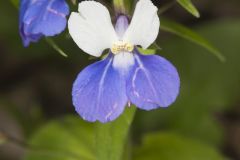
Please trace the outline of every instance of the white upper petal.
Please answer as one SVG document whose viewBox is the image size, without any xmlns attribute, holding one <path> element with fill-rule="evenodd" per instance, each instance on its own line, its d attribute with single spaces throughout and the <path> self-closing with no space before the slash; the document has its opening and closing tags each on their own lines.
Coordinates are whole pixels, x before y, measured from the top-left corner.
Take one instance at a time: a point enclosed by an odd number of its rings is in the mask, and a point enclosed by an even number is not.
<svg viewBox="0 0 240 160">
<path fill-rule="evenodd" d="M 157 37 L 159 30 L 160 25 L 160 21 L 158 16 L 157 14 L 157 10 L 158 10 L 156 6 L 155 7 L 151 1 L 152 0 L 139 0 L 139 1 L 136 6 L 133 17 L 129 26 L 129 27 L 126 32 L 123 39 L 135 45 L 140 45 L 144 48 L 146 49 L 148 47 L 154 42 Z"/>
<path fill-rule="evenodd" d="M 103 50 L 108 49 L 106 48 L 111 48 L 112 43 L 113 43 L 118 40 L 116 33 L 112 24 L 110 15 L 106 7 L 102 5 L 98 2 L 92 1 L 84 1 L 79 4 L 79 13 L 73 12 L 71 14 L 68 23 L 69 32 L 71 36 L 77 45 L 85 52 L 89 54 L 97 57 L 101 56 Z"/>
</svg>

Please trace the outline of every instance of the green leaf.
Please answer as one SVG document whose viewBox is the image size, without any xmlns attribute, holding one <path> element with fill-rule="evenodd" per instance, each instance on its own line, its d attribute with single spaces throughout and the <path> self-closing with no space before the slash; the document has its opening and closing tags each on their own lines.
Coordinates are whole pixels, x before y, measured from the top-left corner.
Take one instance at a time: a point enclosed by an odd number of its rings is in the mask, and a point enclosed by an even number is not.
<svg viewBox="0 0 240 160">
<path fill-rule="evenodd" d="M 166 160 L 219 160 L 223 160 L 224 158 L 216 149 L 199 141 L 185 137 L 182 136 L 174 133 L 157 133 L 153 134 L 150 134 L 144 137 L 142 146 L 136 148 L 134 154 L 134 160 L 161 160 L 159 159 Z"/>
<path fill-rule="evenodd" d="M 198 11 L 194 5 L 192 4 L 191 0 L 177 0 L 178 3 L 190 13 L 196 17 L 199 18 L 200 16 L 199 12 Z"/>
<path fill-rule="evenodd" d="M 152 44 L 148 49 L 144 49 L 140 47 L 137 47 L 140 53 L 147 55 L 150 55 L 158 53 L 156 52 L 163 49 L 161 48 L 156 42 Z"/>
<path fill-rule="evenodd" d="M 17 8 L 19 7 L 19 0 L 10 0 L 13 5 Z"/>
<path fill-rule="evenodd" d="M 29 145 L 30 147 L 27 152 L 24 160 L 80 160 L 78 159 L 85 160 L 95 160 L 94 151 L 94 124 L 85 122 L 78 117 L 68 116 L 64 118 L 57 121 L 53 121 L 42 127 L 39 131 L 34 134 L 30 140 Z"/>
<path fill-rule="evenodd" d="M 209 51 L 211 53 L 216 56 L 219 60 L 223 62 L 225 61 L 225 57 L 221 54 L 219 50 L 214 47 L 210 42 L 197 33 L 186 27 L 180 24 L 169 20 L 163 19 L 161 21 L 161 29 L 164 31 L 172 33 L 190 41 L 194 42 L 194 43 L 199 45 L 203 47 Z"/>
<path fill-rule="evenodd" d="M 137 107 L 131 106 L 130 108 L 126 108 L 124 114 L 122 115 L 116 120 L 112 122 L 104 124 L 98 123 L 96 127 L 97 127 L 96 134 L 96 142 L 97 156 L 98 160 L 119 160 L 122 158 L 125 144 L 128 133 L 129 128 L 132 122 L 136 108 Z"/>
<path fill-rule="evenodd" d="M 98 122 L 96 123 L 89 123 L 80 119 L 79 117 L 68 116 L 60 120 L 56 120 L 51 122 L 44 126 L 38 131 L 33 135 L 29 142 L 29 149 L 24 159 L 25 160 L 67 160 L 96 160 L 94 159 L 103 160 L 120 160 L 122 156 L 124 151 L 124 147 L 128 133 L 129 128 L 131 124 L 136 108 L 131 106 L 130 108 L 126 108 L 124 113 L 119 118 L 112 122 L 104 124 Z"/>
<path fill-rule="evenodd" d="M 239 83 L 240 77 L 240 64 L 239 62 L 240 56 L 239 52 L 240 48 L 239 42 L 240 36 L 239 27 L 240 29 L 240 21 L 236 19 L 237 20 L 225 20 L 217 21 L 198 26 L 197 31 L 211 41 L 222 51 L 226 53 L 227 62 L 223 64 L 214 59 L 215 57 L 204 54 L 206 51 L 198 46 L 187 43 L 181 39 L 174 37 L 169 39 L 165 39 L 161 44 L 164 49 L 161 53 L 164 57 L 170 60 L 176 67 L 180 75 L 181 81 L 181 86 L 180 95 L 172 106 L 164 110 L 160 109 L 148 112 L 138 111 L 134 126 L 136 129 L 136 121 L 139 125 L 137 129 L 136 134 L 137 136 L 140 131 L 152 130 L 158 128 L 163 128 L 167 130 L 173 130 L 186 136 L 190 136 L 212 145 L 217 146 L 221 146 L 224 142 L 224 129 L 221 122 L 219 120 L 223 118 L 222 114 L 227 110 L 229 111 L 238 104 L 240 92 L 240 87 Z M 228 118 L 224 122 L 228 123 Z"/>
<path fill-rule="evenodd" d="M 156 49 L 145 49 L 138 47 L 139 52 L 146 55 L 151 55 L 156 53 Z"/>
</svg>

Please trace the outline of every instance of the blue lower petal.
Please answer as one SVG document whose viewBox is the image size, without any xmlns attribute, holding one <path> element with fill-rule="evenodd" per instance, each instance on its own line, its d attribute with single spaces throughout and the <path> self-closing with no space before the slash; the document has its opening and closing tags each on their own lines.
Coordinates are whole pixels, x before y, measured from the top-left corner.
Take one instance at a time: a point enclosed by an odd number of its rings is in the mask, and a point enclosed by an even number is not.
<svg viewBox="0 0 240 160">
<path fill-rule="evenodd" d="M 77 112 L 80 114 L 83 119 L 93 122 L 97 120 L 104 123 L 115 119 L 122 113 L 127 102 L 126 89 L 126 83 L 124 77 L 121 73 L 114 69 L 112 65 L 113 58 L 111 54 L 110 56 L 103 60 L 95 63 L 89 66 L 82 71 L 78 76 L 76 80 L 73 85 L 72 95 L 73 97 L 73 103 Z"/>
<path fill-rule="evenodd" d="M 166 107 L 173 103 L 178 95 L 180 86 L 180 81 L 178 73 L 174 66 L 168 61 L 160 56 L 154 55 L 140 55 L 136 49 L 134 54 L 135 58 L 135 62 L 134 69 L 131 70 L 127 83 L 127 94 L 131 102 L 141 109 L 148 110 L 154 109 L 160 107 Z"/>
</svg>

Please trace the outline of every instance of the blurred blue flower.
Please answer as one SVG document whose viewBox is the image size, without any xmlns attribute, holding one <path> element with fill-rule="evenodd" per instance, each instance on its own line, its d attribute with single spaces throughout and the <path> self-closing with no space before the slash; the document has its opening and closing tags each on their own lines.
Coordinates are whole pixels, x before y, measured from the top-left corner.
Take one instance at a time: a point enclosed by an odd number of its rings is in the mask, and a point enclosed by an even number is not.
<svg viewBox="0 0 240 160">
<path fill-rule="evenodd" d="M 32 42 L 36 42 L 43 36 L 52 36 L 56 35 L 60 33 L 65 29 L 66 25 L 66 17 L 69 13 L 69 8 L 65 0 L 21 0 L 20 5 L 20 6 L 19 29 L 22 40 L 25 47 L 29 45 L 31 41 Z"/>
<path fill-rule="evenodd" d="M 160 21 L 157 12 L 157 7 L 153 5 L 150 0 L 139 0 L 135 9 L 133 17 L 130 24 L 127 16 L 121 14 L 118 18 L 114 28 L 112 24 L 110 15 L 106 7 L 95 1 L 84 1 L 79 4 L 79 13 L 71 13 L 68 24 L 70 34 L 75 42 L 81 49 L 87 53 L 97 57 L 101 56 L 104 50 L 110 48 L 110 52 L 106 58 L 87 67 L 79 74 L 73 85 L 72 95 L 74 107 L 83 119 L 93 122 L 97 120 L 103 123 L 114 120 L 123 112 L 126 105 L 135 104 L 138 108 L 146 110 L 155 109 L 159 107 L 166 107 L 173 103 L 178 95 L 180 86 L 180 81 L 178 73 L 174 66 L 165 59 L 157 55 L 143 55 L 137 50 L 137 45 L 141 46 L 145 49 L 149 47 L 156 39 L 159 31 Z"/>
</svg>

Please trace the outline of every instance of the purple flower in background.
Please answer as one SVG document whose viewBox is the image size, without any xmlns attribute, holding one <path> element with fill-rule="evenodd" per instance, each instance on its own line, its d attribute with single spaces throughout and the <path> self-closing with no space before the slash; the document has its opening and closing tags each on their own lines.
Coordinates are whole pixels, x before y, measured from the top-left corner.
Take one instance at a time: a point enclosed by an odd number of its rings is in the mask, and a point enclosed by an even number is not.
<svg viewBox="0 0 240 160">
<path fill-rule="evenodd" d="M 128 18 L 121 14 L 117 19 L 115 27 L 113 27 L 109 13 L 106 7 L 95 1 L 84 1 L 79 4 L 79 13 L 71 13 L 68 24 L 70 34 L 77 45 L 84 51 L 89 54 L 97 57 L 101 56 L 104 50 L 110 48 L 110 52 L 106 58 L 86 67 L 78 76 L 73 85 L 72 95 L 73 97 L 73 103 L 77 112 L 80 114 L 83 119 L 93 122 L 97 120 L 104 123 L 115 119 L 123 112 L 126 105 L 132 103 L 141 109 L 148 110 L 155 109 L 159 107 L 166 107 L 173 103 L 178 95 L 180 86 L 180 82 L 178 72 L 172 64 L 162 57 L 155 55 L 142 55 L 138 50 L 136 46 L 141 46 L 145 49 L 149 47 L 155 40 L 159 31 L 160 22 L 157 13 L 157 7 L 153 5 L 150 0 L 139 0 L 136 6 L 135 11 L 130 24 Z"/>
<path fill-rule="evenodd" d="M 65 0 L 21 0 L 20 5 L 20 6 L 19 29 L 22 40 L 25 47 L 29 45 L 31 41 L 32 42 L 36 42 L 43 36 L 52 36 L 56 35 L 60 33 L 65 29 L 66 25 L 66 17 L 69 13 L 69 8 Z"/>
</svg>

